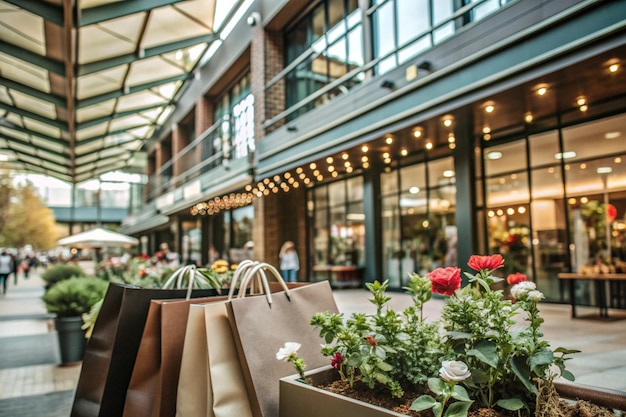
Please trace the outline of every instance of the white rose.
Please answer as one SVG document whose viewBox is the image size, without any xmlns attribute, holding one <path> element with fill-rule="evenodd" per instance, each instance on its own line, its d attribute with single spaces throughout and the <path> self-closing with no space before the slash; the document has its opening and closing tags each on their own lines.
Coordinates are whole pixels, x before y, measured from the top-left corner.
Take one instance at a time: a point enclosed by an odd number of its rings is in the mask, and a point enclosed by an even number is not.
<svg viewBox="0 0 626 417">
<path fill-rule="evenodd" d="M 527 295 L 528 300 L 532 302 L 538 302 L 543 299 L 545 298 L 543 293 L 537 290 L 531 290 L 533 291 L 529 291 Z"/>
<path fill-rule="evenodd" d="M 281 360 L 285 360 L 289 358 L 291 355 L 297 354 L 295 353 L 300 349 L 301 345 L 300 343 L 294 342 L 286 342 L 284 346 L 281 348 L 279 350 L 276 354 L 276 359 Z"/>
<path fill-rule="evenodd" d="M 465 363 L 461 361 L 443 361 L 442 366 L 439 371 L 440 377 L 444 380 L 449 382 L 453 381 L 457 382 L 462 381 L 470 377 L 471 373 Z"/>
<path fill-rule="evenodd" d="M 527 294 L 527 293 L 536 289 L 535 283 L 530 281 L 523 281 L 514 285 L 510 290 L 511 294 L 514 298 L 519 300 Z"/>
</svg>

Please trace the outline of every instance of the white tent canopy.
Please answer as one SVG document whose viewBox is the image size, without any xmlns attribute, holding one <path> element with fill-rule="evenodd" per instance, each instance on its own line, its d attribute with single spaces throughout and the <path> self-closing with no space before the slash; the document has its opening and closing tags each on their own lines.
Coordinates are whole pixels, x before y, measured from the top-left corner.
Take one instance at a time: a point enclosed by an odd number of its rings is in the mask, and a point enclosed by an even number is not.
<svg viewBox="0 0 626 417">
<path fill-rule="evenodd" d="M 96 228 L 58 240 L 58 244 L 61 246 L 66 246 L 80 248 L 92 248 L 115 247 L 130 247 L 138 244 L 139 243 L 138 239 L 106 229 L 100 228 Z"/>
</svg>

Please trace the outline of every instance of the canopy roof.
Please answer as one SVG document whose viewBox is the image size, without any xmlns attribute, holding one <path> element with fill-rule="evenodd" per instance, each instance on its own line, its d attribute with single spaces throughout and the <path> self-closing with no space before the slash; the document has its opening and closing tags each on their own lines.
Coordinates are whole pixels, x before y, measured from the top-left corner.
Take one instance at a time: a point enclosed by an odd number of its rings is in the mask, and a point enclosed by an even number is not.
<svg viewBox="0 0 626 417">
<path fill-rule="evenodd" d="M 82 248 L 92 248 L 115 247 L 128 247 L 136 245 L 139 243 L 138 239 L 106 229 L 100 228 L 96 228 L 58 240 L 58 245 Z"/>
<path fill-rule="evenodd" d="M 138 151 L 172 112 L 176 100 L 199 66 L 203 65 L 214 45 L 242 2 L 233 0 L 0 0 L 0 161 L 14 169 L 45 174 L 70 182 L 80 182 L 110 171 L 128 168 L 137 164 Z"/>
</svg>

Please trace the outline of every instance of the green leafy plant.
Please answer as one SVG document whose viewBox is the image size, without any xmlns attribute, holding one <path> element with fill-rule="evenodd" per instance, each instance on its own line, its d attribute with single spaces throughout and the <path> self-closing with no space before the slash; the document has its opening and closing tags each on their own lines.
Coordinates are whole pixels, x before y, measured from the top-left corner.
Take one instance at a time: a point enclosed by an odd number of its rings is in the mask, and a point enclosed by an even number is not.
<svg viewBox="0 0 626 417">
<path fill-rule="evenodd" d="M 56 313 L 57 317 L 66 317 L 79 316 L 90 311 L 93 305 L 103 298 L 108 286 L 108 282 L 96 277 L 74 277 L 61 281 L 49 288 L 44 294 L 42 298 L 49 313 Z"/>
<path fill-rule="evenodd" d="M 87 275 L 80 266 L 72 264 L 56 264 L 51 266 L 50 266 L 41 274 L 41 278 L 45 281 L 48 288 L 60 281 L 68 279 L 72 277 L 83 277 Z"/>
</svg>

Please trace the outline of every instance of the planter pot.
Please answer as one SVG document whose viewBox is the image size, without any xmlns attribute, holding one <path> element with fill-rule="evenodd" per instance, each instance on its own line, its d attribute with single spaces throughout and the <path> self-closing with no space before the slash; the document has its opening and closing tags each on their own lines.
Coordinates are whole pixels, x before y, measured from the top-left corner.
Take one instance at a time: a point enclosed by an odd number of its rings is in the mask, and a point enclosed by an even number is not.
<svg viewBox="0 0 626 417">
<path fill-rule="evenodd" d="M 81 317 L 58 317 L 54 319 L 55 327 L 57 331 L 62 365 L 63 364 L 72 364 L 82 361 L 86 344 L 85 331 L 81 328 L 83 321 Z"/>
<path fill-rule="evenodd" d="M 303 383 L 297 374 L 280 379 L 280 417 L 343 417 L 347 416 L 372 417 L 406 417 L 406 415 L 318 388 L 312 385 L 329 383 L 337 379 L 337 372 L 330 365 L 322 368 L 312 370 L 304 374 L 312 381 L 311 385 Z M 620 410 L 626 410 L 626 392 L 606 389 L 568 382 L 555 382 L 555 386 L 561 398 L 575 400 L 585 400 L 600 406 Z"/>
</svg>

